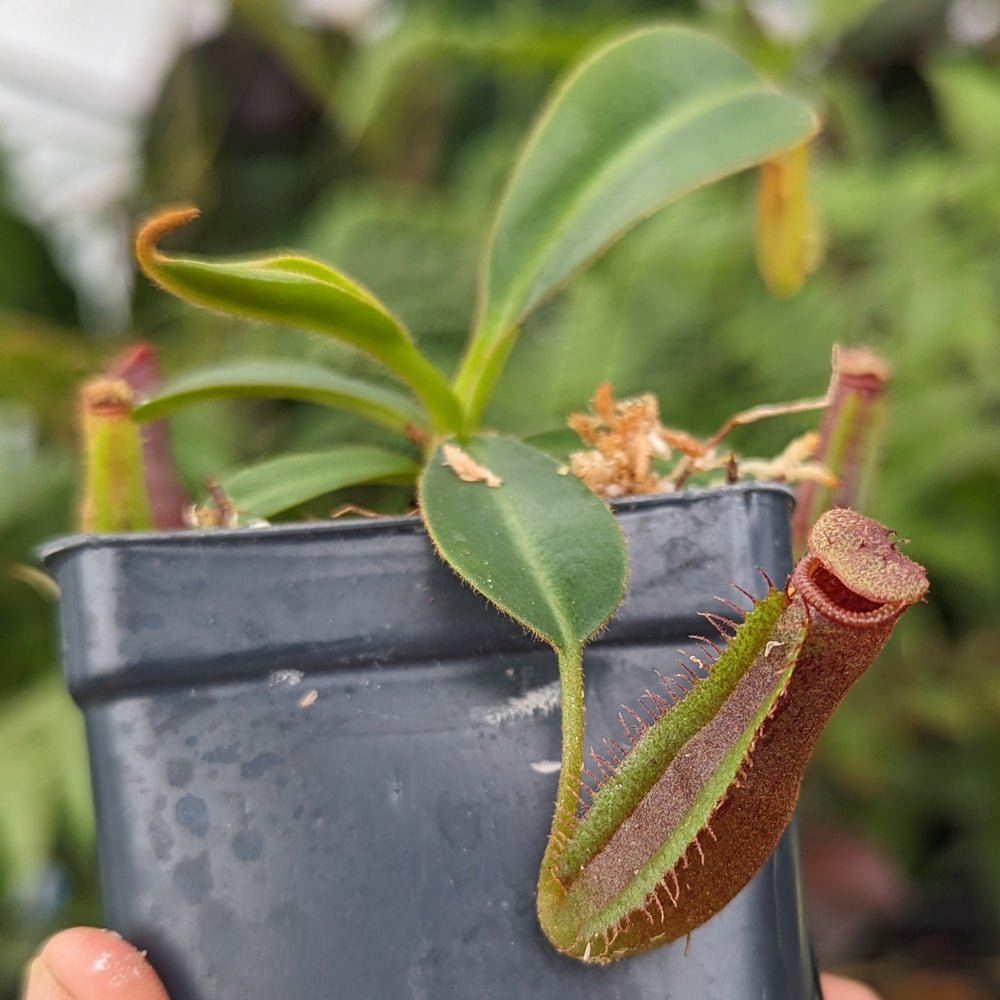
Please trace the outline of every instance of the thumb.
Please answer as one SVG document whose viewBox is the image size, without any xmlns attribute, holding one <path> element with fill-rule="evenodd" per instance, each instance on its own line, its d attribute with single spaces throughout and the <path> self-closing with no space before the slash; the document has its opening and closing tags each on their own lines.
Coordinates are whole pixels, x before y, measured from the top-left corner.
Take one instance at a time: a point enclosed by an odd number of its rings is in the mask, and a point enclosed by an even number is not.
<svg viewBox="0 0 1000 1000">
<path fill-rule="evenodd" d="M 79 927 L 60 932 L 46 942 L 28 969 L 22 1000 L 168 1000 L 167 994 L 158 977 L 143 955 L 114 932 L 93 928 Z"/>
<path fill-rule="evenodd" d="M 820 977 L 823 1000 L 880 1000 L 879 996 L 867 986 L 859 982 L 828 973 L 822 973 Z"/>
</svg>

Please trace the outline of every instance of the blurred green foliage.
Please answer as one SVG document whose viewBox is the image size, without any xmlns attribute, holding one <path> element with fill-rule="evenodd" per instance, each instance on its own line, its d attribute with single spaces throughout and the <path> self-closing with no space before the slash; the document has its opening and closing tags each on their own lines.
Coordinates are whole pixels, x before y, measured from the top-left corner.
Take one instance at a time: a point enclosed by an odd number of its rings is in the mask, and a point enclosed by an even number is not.
<svg viewBox="0 0 1000 1000">
<path fill-rule="evenodd" d="M 820 110 L 828 126 L 815 148 L 812 185 L 827 247 L 825 262 L 795 299 L 771 299 L 754 271 L 752 245 L 753 177 L 699 192 L 643 225 L 529 322 L 489 411 L 488 423 L 525 434 L 553 430 L 607 378 L 619 394 L 655 389 L 666 422 L 704 434 L 741 406 L 821 393 L 833 343 L 869 343 L 894 366 L 884 470 L 872 513 L 914 540 L 907 552 L 928 566 L 933 588 L 927 604 L 908 614 L 890 648 L 834 718 L 807 780 L 806 812 L 852 825 L 886 846 L 927 892 L 950 879 L 974 885 L 990 922 L 1000 909 L 1000 806 L 994 764 L 1000 755 L 1000 39 L 974 47 L 948 39 L 946 3 L 814 0 L 812 20 L 792 42 L 768 33 L 743 2 L 686 3 L 411 0 L 382 34 L 363 40 L 290 22 L 272 0 L 235 0 L 227 33 L 179 57 L 149 123 L 144 181 L 127 208 L 131 214 L 180 197 L 198 202 L 205 216 L 184 238 L 194 250 L 238 252 L 278 244 L 301 246 L 357 277 L 400 314 L 436 361 L 450 368 L 459 352 L 474 299 L 477 256 L 514 151 L 548 84 L 582 44 L 610 28 L 664 14 L 713 30 Z M 80 328 L 73 295 L 35 233 L 0 206 L 0 763 L 0 996 L 10 996 L 21 961 L 46 930 L 77 919 L 98 920 L 81 728 L 55 678 L 51 602 L 25 580 L 34 545 L 73 526 L 72 384 L 119 346 Z M 183 473 L 197 492 L 202 477 L 282 448 L 303 450 L 380 433 L 304 404 L 242 402 L 191 409 L 175 418 L 174 437 Z M 365 360 L 299 332 L 242 326 L 195 312 L 141 284 L 135 294 L 133 328 L 156 343 L 168 372 L 244 354 L 321 358 L 352 369 Z M 746 453 L 773 453 L 790 434 L 785 423 L 740 429 L 734 444 Z M 363 490 L 332 499 L 367 503 Z"/>
</svg>

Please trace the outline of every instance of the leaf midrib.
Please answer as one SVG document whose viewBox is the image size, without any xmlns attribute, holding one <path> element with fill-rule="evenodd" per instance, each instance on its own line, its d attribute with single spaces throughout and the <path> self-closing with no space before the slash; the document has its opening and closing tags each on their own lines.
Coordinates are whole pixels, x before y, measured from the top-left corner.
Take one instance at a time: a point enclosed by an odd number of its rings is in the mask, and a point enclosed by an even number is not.
<svg viewBox="0 0 1000 1000">
<path fill-rule="evenodd" d="M 598 171 L 576 187 L 574 196 L 565 203 L 574 210 L 562 212 L 529 260 L 530 268 L 521 267 L 521 273 L 532 275 L 529 280 L 522 280 L 512 288 L 518 294 L 506 296 L 521 302 L 539 274 L 539 263 L 551 255 L 551 250 L 581 214 L 579 207 L 593 202 L 596 188 L 607 186 L 604 180 L 622 172 L 622 164 L 625 160 L 634 161 L 636 152 L 654 145 L 671 132 L 677 131 L 698 116 L 717 109 L 727 102 L 755 94 L 774 93 L 756 81 L 748 81 L 739 85 L 715 88 L 691 105 L 676 110 L 667 117 L 636 131 L 632 139 Z M 490 320 L 488 316 L 484 316 L 482 327 L 500 333 L 524 319 L 534 306 L 510 319 L 502 315 L 499 322 Z M 651 206 L 647 216 L 688 190 L 684 189 Z M 615 238 L 618 231 L 596 247 L 595 254 Z M 706 184 L 725 174 L 709 177 Z"/>
<path fill-rule="evenodd" d="M 521 543 L 517 550 L 525 552 L 528 568 L 544 585 L 542 595 L 562 634 L 559 638 L 552 636 L 542 636 L 564 652 L 568 652 L 586 637 L 577 637 L 568 620 L 559 607 L 558 603 L 551 601 L 550 594 L 556 591 L 553 579 L 546 564 L 538 558 L 534 545 L 524 546 L 523 544 L 531 536 L 524 530 L 521 518 L 511 516 L 511 511 L 506 508 L 504 504 L 496 504 L 495 508 L 499 513 L 501 521 L 515 541 Z M 534 631 L 534 626 L 530 622 L 520 619 L 527 626 Z"/>
</svg>

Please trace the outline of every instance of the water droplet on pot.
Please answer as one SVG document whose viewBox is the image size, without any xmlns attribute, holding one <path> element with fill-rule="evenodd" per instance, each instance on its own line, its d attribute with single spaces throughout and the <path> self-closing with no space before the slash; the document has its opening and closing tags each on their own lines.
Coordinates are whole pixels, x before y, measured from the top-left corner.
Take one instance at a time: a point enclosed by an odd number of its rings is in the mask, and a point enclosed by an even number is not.
<svg viewBox="0 0 1000 1000">
<path fill-rule="evenodd" d="M 173 787 L 182 787 L 190 781 L 193 775 L 193 764 L 188 758 L 171 758 L 167 761 L 166 770 L 167 783 Z"/>
<path fill-rule="evenodd" d="M 198 904 L 208 898 L 214 888 L 214 880 L 211 873 L 208 851 L 195 856 L 187 856 L 175 867 L 172 876 L 173 885 L 187 902 L 191 904 Z"/>
<path fill-rule="evenodd" d="M 153 815 L 149 821 L 147 829 L 150 840 L 150 845 L 156 858 L 163 861 L 169 860 L 175 842 L 175 838 L 165 813 L 167 806 L 167 795 L 159 795 L 155 802 Z"/>
<path fill-rule="evenodd" d="M 226 745 L 217 745 L 211 750 L 204 753 L 201 759 L 205 762 L 211 764 L 223 764 L 234 763 L 239 757 L 240 750 L 238 742 Z"/>
<path fill-rule="evenodd" d="M 283 763 L 283 758 L 272 752 L 263 752 L 258 754 L 252 759 L 246 762 L 241 765 L 241 774 L 244 778 L 253 779 L 259 778 L 263 773 L 272 768 Z"/>
<path fill-rule="evenodd" d="M 262 838 L 259 834 L 251 832 L 241 832 L 234 836 L 232 843 L 233 854 L 241 860 L 255 860 L 261 857 L 264 847 Z"/>
<path fill-rule="evenodd" d="M 177 822 L 198 836 L 203 836 L 207 833 L 209 826 L 209 817 L 208 808 L 203 799 L 192 795 L 186 795 L 175 804 L 175 817 Z"/>
</svg>

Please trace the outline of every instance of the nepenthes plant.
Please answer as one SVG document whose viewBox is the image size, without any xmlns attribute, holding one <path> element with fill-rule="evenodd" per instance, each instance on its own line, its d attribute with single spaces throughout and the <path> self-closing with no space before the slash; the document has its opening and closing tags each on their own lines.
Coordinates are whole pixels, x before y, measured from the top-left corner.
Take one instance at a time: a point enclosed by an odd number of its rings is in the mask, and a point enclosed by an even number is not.
<svg viewBox="0 0 1000 1000">
<path fill-rule="evenodd" d="M 691 663 L 689 691 L 665 683 L 661 691 L 647 691 L 625 722 L 627 745 L 609 740 L 604 755 L 592 755 L 597 773 L 584 766 L 582 645 L 603 624 L 598 607 L 577 603 L 576 595 L 598 590 L 555 580 L 559 568 L 550 563 L 548 606 L 540 593 L 498 593 L 497 571 L 469 557 L 477 542 L 437 517 L 459 501 L 479 507 L 463 479 L 433 464 L 424 475 L 422 490 L 428 527 L 443 555 L 475 587 L 554 647 L 559 660 L 562 715 L 562 760 L 553 821 L 539 876 L 538 915 L 547 937 L 558 949 L 588 962 L 607 962 L 675 940 L 711 918 L 750 881 L 775 847 L 794 810 L 804 769 L 823 727 L 852 684 L 876 658 L 902 611 L 922 598 L 928 587 L 924 569 L 899 552 L 892 533 L 870 518 L 840 507 L 822 515 L 811 530 L 808 549 L 783 589 L 773 587 L 744 614 L 734 605 L 735 616 L 705 613 L 717 636 L 700 638 L 707 655 Z M 493 462 L 489 472 L 505 468 L 506 442 L 481 454 Z M 574 559 L 575 569 L 600 574 L 603 567 Z M 488 505 L 490 489 L 485 479 L 477 488 Z"/>
<path fill-rule="evenodd" d="M 182 378 L 132 412 L 139 421 L 159 418 L 177 406 L 219 396 L 270 395 L 332 405 L 361 415 L 397 433 L 399 449 L 349 445 L 324 453 L 283 456 L 222 481 L 228 509 L 250 519 L 270 516 L 310 498 L 355 483 L 410 481 L 416 488 L 421 516 L 440 555 L 469 585 L 556 650 L 561 681 L 562 757 L 553 822 L 538 881 L 538 914 L 554 947 L 587 962 L 606 962 L 681 937 L 718 912 L 754 875 L 771 852 L 793 812 L 805 764 L 830 713 L 880 650 L 902 610 L 922 597 L 928 585 L 922 569 L 899 552 L 890 532 L 864 516 L 839 508 L 820 517 L 791 579 L 736 615 L 709 615 L 704 658 L 692 662 L 689 685 L 646 692 L 631 711 L 625 742 L 610 741 L 586 768 L 583 729 L 583 648 L 620 605 L 628 576 L 628 553 L 612 511 L 561 458 L 483 427 L 483 412 L 526 317 L 629 229 L 685 192 L 750 167 L 766 165 L 759 238 L 769 282 L 787 293 L 802 278 L 812 237 L 803 197 L 804 147 L 818 125 L 808 107 L 768 86 L 744 61 L 710 39 L 680 28 L 651 28 L 618 39 L 585 59 L 556 90 L 525 145 L 501 204 L 482 265 L 479 305 L 463 358 L 450 378 L 424 357 L 403 324 L 375 295 L 332 266 L 289 252 L 227 260 L 164 252 L 159 242 L 198 215 L 190 206 L 162 210 L 139 231 L 136 248 L 141 267 L 155 283 L 197 305 L 254 320 L 273 321 L 333 337 L 380 360 L 393 380 L 378 383 L 288 361 L 231 363 Z M 92 490 L 107 494 L 108 471 L 97 463 L 88 470 Z M 111 394 L 117 420 L 127 387 Z M 91 497 L 86 510 L 107 510 Z M 704 460 L 708 447 L 689 453 Z"/>
<path fill-rule="evenodd" d="M 652 721 L 637 720 L 631 747 L 612 772 L 599 760 L 602 777 L 586 812 L 578 819 L 567 782 L 559 800 L 539 883 L 539 916 L 555 946 L 583 958 L 603 963 L 686 935 L 723 907 L 754 875 L 773 849 L 793 812 L 805 766 L 822 728 L 851 685 L 874 660 L 902 611 L 924 595 L 928 585 L 922 569 L 898 551 L 890 534 L 876 522 L 843 508 L 824 515 L 812 529 L 809 554 L 799 562 L 786 589 L 769 591 L 738 625 L 703 677 L 692 673 L 692 689 L 671 706 L 675 693 L 647 695 L 644 707 Z M 718 621 L 722 634 L 730 628 L 730 619 Z M 564 753 L 576 758 L 576 747 L 564 747 Z"/>
</svg>

